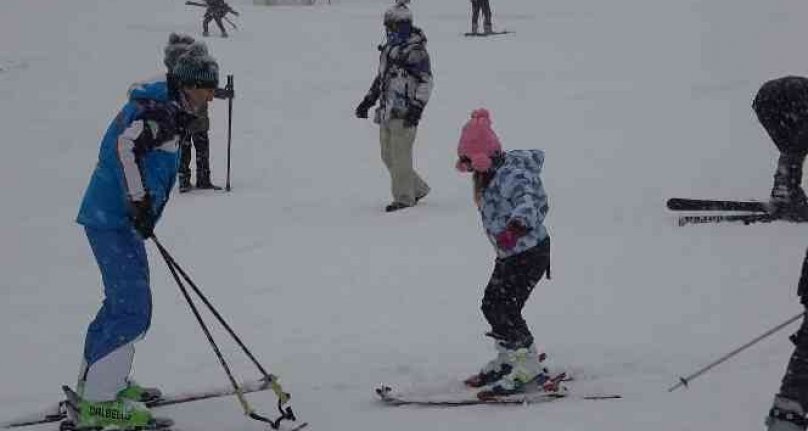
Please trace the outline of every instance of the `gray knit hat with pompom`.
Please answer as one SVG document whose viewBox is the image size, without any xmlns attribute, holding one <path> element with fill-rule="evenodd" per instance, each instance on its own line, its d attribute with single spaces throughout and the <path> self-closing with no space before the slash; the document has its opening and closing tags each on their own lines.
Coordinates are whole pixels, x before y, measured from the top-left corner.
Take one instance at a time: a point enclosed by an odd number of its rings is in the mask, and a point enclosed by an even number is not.
<svg viewBox="0 0 808 431">
<path fill-rule="evenodd" d="M 207 48 L 205 44 L 201 42 L 193 42 L 176 59 L 169 72 L 178 82 L 182 86 L 201 88 L 217 88 L 219 81 L 219 69 L 216 60 L 208 54 Z"/>
<path fill-rule="evenodd" d="M 169 37 L 168 43 L 164 49 L 164 63 L 170 73 L 176 63 L 176 61 L 180 55 L 187 51 L 191 44 L 195 42 L 194 38 L 186 34 L 178 33 L 171 33 Z"/>
</svg>

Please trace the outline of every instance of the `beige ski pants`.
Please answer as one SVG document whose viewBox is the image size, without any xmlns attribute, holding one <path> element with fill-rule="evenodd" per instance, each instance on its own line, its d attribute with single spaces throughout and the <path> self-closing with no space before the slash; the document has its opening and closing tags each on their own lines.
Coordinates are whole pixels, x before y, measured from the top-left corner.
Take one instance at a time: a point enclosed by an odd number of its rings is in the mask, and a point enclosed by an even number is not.
<svg viewBox="0 0 808 431">
<path fill-rule="evenodd" d="M 403 120 L 394 119 L 380 125 L 380 134 L 381 156 L 391 176 L 391 190 L 394 202 L 398 202 L 408 205 L 414 205 L 416 200 L 425 196 L 431 190 L 427 184 L 413 168 L 413 148 L 416 135 L 417 127 L 404 127 Z"/>
</svg>

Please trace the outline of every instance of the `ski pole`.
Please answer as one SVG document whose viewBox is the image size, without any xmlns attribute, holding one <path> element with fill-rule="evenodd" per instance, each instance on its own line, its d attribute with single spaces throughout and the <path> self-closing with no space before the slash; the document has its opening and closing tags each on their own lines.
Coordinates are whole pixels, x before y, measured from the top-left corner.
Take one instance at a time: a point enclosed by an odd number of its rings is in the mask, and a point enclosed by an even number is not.
<svg viewBox="0 0 808 431">
<path fill-rule="evenodd" d="M 227 169 L 225 189 L 228 193 L 231 189 L 230 177 L 231 167 L 231 147 L 232 125 L 233 97 L 234 99 L 234 89 L 233 74 L 227 76 L 227 82 L 226 86 L 229 91 L 228 106 L 228 120 L 227 143 Z"/>
<path fill-rule="evenodd" d="M 705 373 L 714 367 L 722 363 L 746 349 L 782 329 L 791 323 L 797 320 L 805 315 L 805 312 L 801 312 L 782 323 L 771 329 L 747 343 L 723 356 L 705 367 L 686 377 L 680 377 L 677 384 L 668 389 L 668 392 L 672 392 L 680 387 L 687 387 L 690 382 L 701 375 Z"/>
<path fill-rule="evenodd" d="M 232 22 L 229 18 L 225 17 L 224 16 L 224 20 L 230 24 L 233 28 L 234 30 L 238 30 L 238 28 L 235 23 Z"/>
<path fill-rule="evenodd" d="M 151 237 L 160 252 L 178 286 L 202 329 L 234 388 L 237 397 L 246 415 L 256 420 L 267 423 L 274 429 L 278 429 L 281 421 L 286 420 L 297 421 L 291 407 L 287 406 L 284 411 L 283 404 L 288 402 L 290 395 L 283 391 L 275 376 L 268 373 L 266 371 L 210 302 L 202 293 L 196 285 L 162 245 L 155 235 Z M 235 379 L 228 365 L 191 297 L 179 276 L 181 275 L 212 313 L 239 345 L 258 368 L 271 388 L 278 398 L 278 409 L 281 414 L 277 419 L 273 420 L 258 414 L 252 409 L 245 397 L 241 388 Z"/>
</svg>

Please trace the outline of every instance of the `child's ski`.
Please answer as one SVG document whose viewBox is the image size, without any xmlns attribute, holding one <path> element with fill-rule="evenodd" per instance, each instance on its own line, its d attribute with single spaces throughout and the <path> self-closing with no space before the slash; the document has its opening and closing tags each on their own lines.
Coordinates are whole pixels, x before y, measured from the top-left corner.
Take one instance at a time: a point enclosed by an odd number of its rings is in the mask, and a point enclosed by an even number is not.
<svg viewBox="0 0 808 431">
<path fill-rule="evenodd" d="M 613 399 L 622 398 L 617 394 L 583 394 L 569 390 L 561 384 L 566 376 L 562 373 L 557 378 L 551 379 L 553 390 L 548 390 L 547 379 L 541 382 L 531 383 L 526 386 L 519 392 L 507 394 L 496 394 L 486 390 L 478 392 L 461 384 L 452 385 L 437 392 L 427 391 L 409 391 L 405 392 L 397 391 L 389 386 L 382 385 L 375 390 L 376 394 L 384 404 L 395 406 L 405 405 L 435 407 L 454 407 L 485 404 L 534 404 L 547 402 L 565 398 L 594 400 Z"/>
</svg>

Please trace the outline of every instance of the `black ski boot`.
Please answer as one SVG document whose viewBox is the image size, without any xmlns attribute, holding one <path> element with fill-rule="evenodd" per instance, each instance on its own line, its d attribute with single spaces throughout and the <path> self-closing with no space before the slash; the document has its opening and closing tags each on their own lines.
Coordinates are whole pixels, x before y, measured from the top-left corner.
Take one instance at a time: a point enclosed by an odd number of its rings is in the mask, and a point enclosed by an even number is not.
<svg viewBox="0 0 808 431">
<path fill-rule="evenodd" d="M 210 179 L 210 172 L 208 171 L 201 172 L 197 170 L 197 176 L 196 187 L 197 189 L 212 190 L 222 190 L 222 188 L 218 186 L 213 184 Z"/>
<path fill-rule="evenodd" d="M 805 159 L 805 155 L 795 155 L 781 154 L 778 160 L 778 164 L 777 169 L 774 175 L 774 184 L 771 191 L 770 202 L 772 214 L 777 217 L 796 222 L 803 222 L 808 221 L 808 200 L 804 191 L 801 186 L 802 179 L 803 163 Z"/>
<path fill-rule="evenodd" d="M 767 431 L 805 431 L 808 424 L 805 413 L 799 402 L 779 395 L 775 396 L 773 405 L 765 422 Z"/>
<path fill-rule="evenodd" d="M 189 174 L 180 174 L 179 177 L 179 192 L 181 193 L 185 193 L 193 189 L 191 182 Z"/>
</svg>

